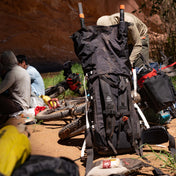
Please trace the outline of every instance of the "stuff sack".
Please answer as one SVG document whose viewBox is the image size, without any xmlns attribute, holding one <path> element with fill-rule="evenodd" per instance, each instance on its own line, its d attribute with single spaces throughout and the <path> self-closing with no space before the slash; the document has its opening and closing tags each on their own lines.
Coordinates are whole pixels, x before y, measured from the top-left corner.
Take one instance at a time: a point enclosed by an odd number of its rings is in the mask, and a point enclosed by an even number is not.
<svg viewBox="0 0 176 176">
<path fill-rule="evenodd" d="M 15 126 L 9 125 L 0 129 L 0 173 L 6 176 L 10 176 L 14 168 L 18 167 L 23 164 L 29 155 L 31 150 L 30 143 L 27 136 L 24 134 L 19 132 L 17 128 Z"/>
<path fill-rule="evenodd" d="M 44 106 L 45 104 L 42 98 L 40 97 L 39 97 L 32 92 L 31 91 L 30 104 L 30 108 L 34 108 L 38 106 Z"/>
<path fill-rule="evenodd" d="M 72 35 L 72 40 L 73 38 L 75 52 L 80 60 L 85 76 L 87 76 L 87 93 L 89 101 L 89 104 L 87 120 L 87 127 L 90 126 L 86 131 L 86 149 L 87 155 L 86 174 L 89 170 L 94 158 L 94 154 L 98 153 L 99 155 L 106 156 L 116 155 L 122 153 L 130 153 L 135 151 L 139 154 L 142 153 L 142 149 L 138 149 L 141 144 L 141 132 L 138 114 L 136 112 L 132 103 L 131 96 L 130 76 L 131 71 L 131 67 L 130 63 L 127 43 L 128 23 L 122 22 L 117 25 L 111 26 L 88 26 L 81 29 Z"/>
<path fill-rule="evenodd" d="M 12 176 L 49 176 L 58 176 L 62 175 L 67 176 L 79 176 L 79 169 L 75 162 L 69 159 L 70 158 L 60 157 L 56 158 L 54 157 L 38 155 L 30 155 L 30 156 L 23 165 L 13 171 Z"/>
<path fill-rule="evenodd" d="M 142 98 L 147 101 L 148 104 L 157 112 L 170 106 L 176 101 L 176 92 L 170 78 L 163 72 L 161 71 L 157 71 L 153 69 L 152 71 L 143 76 L 138 80 L 138 84 L 139 84 L 141 88 L 140 92 L 142 92 Z M 143 80 L 142 85 L 141 87 L 141 82 L 142 78 Z M 145 79 L 144 80 L 143 78 L 145 77 Z"/>
</svg>

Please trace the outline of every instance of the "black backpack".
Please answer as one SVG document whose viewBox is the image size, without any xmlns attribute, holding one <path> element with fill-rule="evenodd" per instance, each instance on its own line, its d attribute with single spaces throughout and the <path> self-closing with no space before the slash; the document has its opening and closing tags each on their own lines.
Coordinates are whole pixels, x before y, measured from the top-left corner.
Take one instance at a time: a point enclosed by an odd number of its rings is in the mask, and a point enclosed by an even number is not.
<svg viewBox="0 0 176 176">
<path fill-rule="evenodd" d="M 132 102 L 131 96 L 130 73 L 131 68 L 128 55 L 127 38 L 128 23 L 123 22 L 113 26 L 89 26 L 81 29 L 72 35 L 72 38 L 74 42 L 75 52 L 81 61 L 84 73 L 88 77 L 87 84 L 89 101 L 90 105 L 88 111 L 88 119 L 90 127 L 86 132 L 86 141 L 87 161 L 86 172 L 88 172 L 91 166 L 95 153 L 105 156 L 110 156 L 122 153 L 127 153 L 136 152 L 141 155 L 143 150 L 139 148 L 142 143 L 141 138 L 141 129 L 138 115 Z"/>
<path fill-rule="evenodd" d="M 119 154 L 136 152 L 137 154 L 142 155 L 142 148 L 140 147 L 150 135 L 150 129 L 145 134 L 140 125 L 139 116 L 132 101 L 131 94 L 131 65 L 129 59 L 128 46 L 127 41 L 128 27 L 129 23 L 122 21 L 119 24 L 111 26 L 88 26 L 82 25 L 82 28 L 73 34 L 72 38 L 76 55 L 80 59 L 84 74 L 87 78 L 87 91 L 85 94 L 88 100 L 88 112 L 86 115 L 86 125 L 87 127 L 85 135 L 87 157 L 86 170 L 86 174 L 88 173 L 92 166 L 93 161 L 96 154 L 103 156 L 110 156 Z M 157 129 L 152 131 L 159 133 L 164 129 Z M 162 142 L 169 139 L 167 136 Z M 83 24 L 83 19 L 80 20 Z"/>
</svg>

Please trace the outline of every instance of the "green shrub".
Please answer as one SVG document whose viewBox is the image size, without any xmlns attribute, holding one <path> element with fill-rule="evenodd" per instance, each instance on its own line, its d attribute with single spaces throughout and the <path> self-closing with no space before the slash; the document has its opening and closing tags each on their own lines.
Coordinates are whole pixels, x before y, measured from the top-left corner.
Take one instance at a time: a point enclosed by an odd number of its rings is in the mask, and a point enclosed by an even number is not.
<svg viewBox="0 0 176 176">
<path fill-rule="evenodd" d="M 147 144 L 142 145 L 144 146 L 148 146 L 152 152 L 155 156 L 156 157 L 155 160 L 159 160 L 162 161 L 163 164 L 162 164 L 161 168 L 164 168 L 169 170 L 171 172 L 169 173 L 174 173 L 175 176 L 176 172 L 176 162 L 174 158 L 175 157 L 171 155 L 171 153 L 165 150 L 160 150 L 159 153 L 154 150 L 151 145 Z"/>
<path fill-rule="evenodd" d="M 65 78 L 63 74 L 64 74 L 64 72 L 62 69 L 60 72 L 56 73 L 49 73 L 44 75 L 46 76 L 43 76 L 44 84 L 45 84 L 45 88 L 47 88 L 53 86 L 54 86 L 59 83 L 65 80 Z M 73 64 L 71 69 L 72 71 L 72 73 L 79 73 L 80 78 L 82 87 L 81 85 L 80 91 L 83 92 L 84 90 L 83 85 L 84 75 L 83 70 L 80 64 L 76 63 L 74 64 Z M 77 94 L 76 94 L 72 91 L 68 89 L 69 90 L 67 90 L 57 98 L 62 99 L 64 98 L 78 96 Z"/>
<path fill-rule="evenodd" d="M 43 76 L 44 75 L 42 75 L 45 87 L 46 88 L 53 86 L 60 82 L 64 81 L 64 77 L 63 72 L 64 74 L 63 70 L 57 73 L 48 73 Z"/>
<path fill-rule="evenodd" d="M 176 91 L 176 75 L 175 77 L 171 77 L 171 79 L 175 89 Z"/>
</svg>

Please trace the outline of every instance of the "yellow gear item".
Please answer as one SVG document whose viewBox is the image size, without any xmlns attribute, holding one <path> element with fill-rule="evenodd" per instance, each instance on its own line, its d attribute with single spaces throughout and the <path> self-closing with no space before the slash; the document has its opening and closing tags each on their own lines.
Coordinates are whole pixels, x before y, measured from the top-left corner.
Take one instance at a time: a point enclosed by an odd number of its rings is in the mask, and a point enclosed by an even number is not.
<svg viewBox="0 0 176 176">
<path fill-rule="evenodd" d="M 19 132 L 17 128 L 15 126 L 11 125 L 8 125 L 0 129 L 0 173 L 5 175 L 6 176 L 10 176 L 15 168 L 23 164 L 27 158 L 30 154 L 31 150 L 31 147 L 30 142 L 28 138 L 25 134 Z"/>
<path fill-rule="evenodd" d="M 46 105 L 49 105 L 48 101 L 52 99 L 49 97 L 50 96 L 44 95 L 39 96 L 43 99 Z M 51 102 L 50 101 L 50 105 L 53 107 L 53 103 Z M 56 107 L 56 102 L 55 105 Z"/>
<path fill-rule="evenodd" d="M 46 95 L 42 95 L 40 96 L 44 101 L 46 105 L 48 105 L 48 101 L 52 99 L 48 96 Z"/>
</svg>

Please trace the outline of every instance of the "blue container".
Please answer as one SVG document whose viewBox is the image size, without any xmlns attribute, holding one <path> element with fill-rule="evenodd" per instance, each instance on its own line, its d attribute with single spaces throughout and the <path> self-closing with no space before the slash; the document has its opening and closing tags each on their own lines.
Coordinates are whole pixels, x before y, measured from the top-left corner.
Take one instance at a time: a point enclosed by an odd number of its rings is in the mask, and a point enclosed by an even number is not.
<svg viewBox="0 0 176 176">
<path fill-rule="evenodd" d="M 162 124 L 169 123 L 171 118 L 170 112 L 168 111 L 163 110 L 159 112 L 160 116 L 160 124 Z"/>
</svg>

